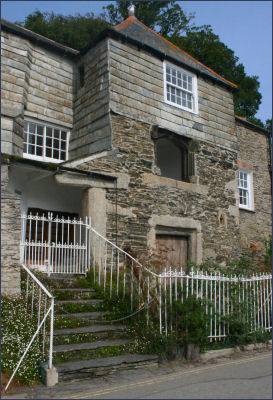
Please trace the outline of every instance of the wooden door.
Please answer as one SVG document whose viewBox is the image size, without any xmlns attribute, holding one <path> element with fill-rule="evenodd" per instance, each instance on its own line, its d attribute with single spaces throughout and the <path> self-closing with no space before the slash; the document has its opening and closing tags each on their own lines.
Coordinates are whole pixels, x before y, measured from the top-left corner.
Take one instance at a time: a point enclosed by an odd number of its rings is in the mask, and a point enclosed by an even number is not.
<svg viewBox="0 0 273 400">
<path fill-rule="evenodd" d="M 157 252 L 167 268 L 171 267 L 172 269 L 179 268 L 185 269 L 188 259 L 188 237 L 184 236 L 180 236 L 164 234 L 157 234 L 156 237 Z"/>
</svg>

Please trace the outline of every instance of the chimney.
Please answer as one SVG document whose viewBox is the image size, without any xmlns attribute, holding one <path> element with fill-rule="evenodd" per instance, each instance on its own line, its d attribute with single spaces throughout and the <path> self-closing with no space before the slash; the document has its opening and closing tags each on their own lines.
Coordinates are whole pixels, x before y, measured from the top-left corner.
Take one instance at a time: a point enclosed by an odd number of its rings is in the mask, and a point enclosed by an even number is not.
<svg viewBox="0 0 273 400">
<path fill-rule="evenodd" d="M 128 15 L 131 16 L 135 16 L 135 7 L 132 3 L 128 8 Z"/>
</svg>

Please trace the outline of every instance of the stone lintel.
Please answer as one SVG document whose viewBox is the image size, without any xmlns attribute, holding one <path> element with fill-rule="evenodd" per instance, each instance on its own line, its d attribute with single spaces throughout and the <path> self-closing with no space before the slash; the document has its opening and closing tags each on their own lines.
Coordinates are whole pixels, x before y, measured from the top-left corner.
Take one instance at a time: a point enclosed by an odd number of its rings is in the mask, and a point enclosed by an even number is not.
<svg viewBox="0 0 273 400">
<path fill-rule="evenodd" d="M 67 185 L 76 187 L 87 188 L 104 188 L 102 189 L 111 188 L 115 188 L 117 183 L 108 181 L 101 179 L 95 179 L 91 177 L 86 176 L 76 173 L 62 172 L 60 173 L 55 174 L 55 179 L 58 184 L 63 185 Z"/>
</svg>

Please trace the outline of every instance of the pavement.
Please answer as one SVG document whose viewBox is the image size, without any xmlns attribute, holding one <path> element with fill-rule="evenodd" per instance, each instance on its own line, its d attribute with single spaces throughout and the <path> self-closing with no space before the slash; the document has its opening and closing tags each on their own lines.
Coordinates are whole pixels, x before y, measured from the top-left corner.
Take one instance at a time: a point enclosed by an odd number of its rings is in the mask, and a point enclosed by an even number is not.
<svg viewBox="0 0 273 400">
<path fill-rule="evenodd" d="M 267 350 L 257 351 L 248 351 L 231 356 L 201 363 L 174 362 L 162 364 L 158 367 L 119 371 L 106 377 L 95 378 L 88 380 L 63 382 L 52 388 L 47 388 L 43 386 L 39 386 L 27 390 L 23 393 L 16 393 L 4 396 L 5 399 L 272 399 L 272 352 Z"/>
</svg>

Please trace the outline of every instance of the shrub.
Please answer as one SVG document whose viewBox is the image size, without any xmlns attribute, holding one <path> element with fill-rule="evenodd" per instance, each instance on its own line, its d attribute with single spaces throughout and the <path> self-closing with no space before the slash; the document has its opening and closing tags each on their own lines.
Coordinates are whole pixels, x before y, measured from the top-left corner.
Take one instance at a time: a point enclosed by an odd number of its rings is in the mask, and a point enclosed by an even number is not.
<svg viewBox="0 0 273 400">
<path fill-rule="evenodd" d="M 10 297 L 2 296 L 2 371 L 10 375 L 12 374 L 18 363 L 23 353 L 37 328 L 37 322 L 32 318 L 25 306 L 25 300 L 22 296 L 14 297 Z M 29 384 L 39 380 L 39 364 L 42 360 L 42 357 L 39 344 L 39 340 L 37 337 L 34 341 L 17 372 L 16 377 L 22 384 Z"/>
<path fill-rule="evenodd" d="M 265 251 L 264 256 L 264 260 L 265 270 L 270 273 L 271 273 L 272 269 L 272 237 L 270 236 L 269 238 L 264 240 Z"/>
<path fill-rule="evenodd" d="M 174 314 L 174 323 L 176 328 L 177 342 L 180 345 L 184 346 L 189 344 L 193 344 L 197 345 L 201 347 L 207 342 L 208 330 L 208 318 L 205 310 L 204 303 L 199 299 L 193 296 L 190 296 L 183 301 L 176 301 L 172 306 L 172 310 Z"/>
</svg>

